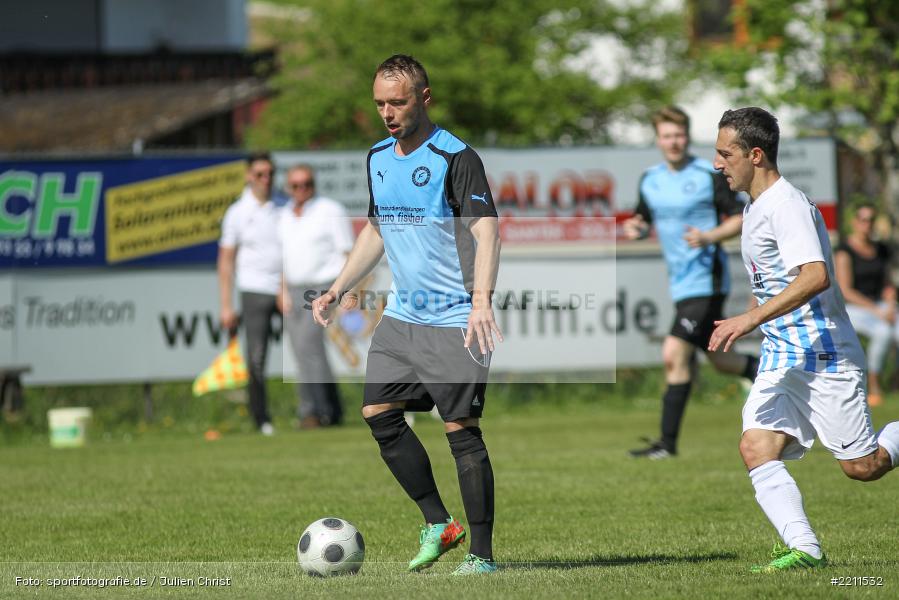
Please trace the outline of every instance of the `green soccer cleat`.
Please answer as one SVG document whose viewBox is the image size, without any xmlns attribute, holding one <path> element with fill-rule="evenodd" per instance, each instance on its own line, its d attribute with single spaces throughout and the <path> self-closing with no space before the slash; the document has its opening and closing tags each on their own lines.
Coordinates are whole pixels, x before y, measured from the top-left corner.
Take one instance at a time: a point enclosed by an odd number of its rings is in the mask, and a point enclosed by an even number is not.
<svg viewBox="0 0 899 600">
<path fill-rule="evenodd" d="M 452 575 L 473 575 L 488 574 L 496 572 L 498 568 L 495 562 L 491 560 L 486 560 L 472 554 L 468 554 L 460 565 L 453 571 Z"/>
<path fill-rule="evenodd" d="M 462 543 L 467 533 L 459 522 L 451 517 L 445 524 L 422 525 L 420 535 L 420 551 L 409 564 L 408 569 L 411 572 L 419 571 L 431 567 L 439 558 L 443 554 Z"/>
<path fill-rule="evenodd" d="M 827 562 L 826 555 L 822 554 L 821 559 L 816 559 L 810 555 L 802 551 L 789 548 L 780 543 L 776 543 L 771 553 L 772 561 L 765 565 L 757 565 L 750 568 L 751 573 L 771 573 L 793 569 L 803 569 L 820 568 L 826 566 Z"/>
</svg>

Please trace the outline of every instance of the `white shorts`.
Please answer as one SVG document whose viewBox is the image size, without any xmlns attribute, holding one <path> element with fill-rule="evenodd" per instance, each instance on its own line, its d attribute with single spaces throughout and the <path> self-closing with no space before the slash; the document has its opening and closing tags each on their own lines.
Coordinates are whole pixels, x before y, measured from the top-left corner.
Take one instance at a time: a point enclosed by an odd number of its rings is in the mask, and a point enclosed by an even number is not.
<svg viewBox="0 0 899 600">
<path fill-rule="evenodd" d="M 866 398 L 865 375 L 859 370 L 832 373 L 810 372 L 795 367 L 759 372 L 743 408 L 743 431 L 758 429 L 784 432 L 795 439 L 784 449 L 782 459 L 799 459 L 812 447 L 816 434 L 824 446 L 839 460 L 849 460 L 859 458 L 876 451 L 878 447 Z"/>
</svg>

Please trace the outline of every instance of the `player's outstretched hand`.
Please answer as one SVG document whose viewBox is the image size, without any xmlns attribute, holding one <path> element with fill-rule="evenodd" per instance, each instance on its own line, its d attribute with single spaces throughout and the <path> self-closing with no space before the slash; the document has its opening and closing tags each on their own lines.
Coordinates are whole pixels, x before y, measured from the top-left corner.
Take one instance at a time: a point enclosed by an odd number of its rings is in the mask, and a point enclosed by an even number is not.
<svg viewBox="0 0 899 600">
<path fill-rule="evenodd" d="M 333 292 L 329 291 L 316 298 L 312 303 L 312 315 L 315 322 L 323 327 L 327 327 L 331 320 L 331 306 L 336 300 L 336 296 Z"/>
<path fill-rule="evenodd" d="M 702 231 L 692 226 L 686 226 L 686 232 L 683 238 L 691 248 L 700 248 L 708 245 L 708 240 L 706 240 Z"/>
<path fill-rule="evenodd" d="M 738 316 L 728 319 L 714 322 L 715 328 L 710 338 L 708 350 L 712 352 L 716 351 L 724 344 L 723 351 L 728 351 L 736 340 L 746 335 L 755 329 L 756 325 L 747 312 Z"/>
<path fill-rule="evenodd" d="M 464 346 L 469 349 L 476 337 L 482 355 L 487 353 L 488 351 L 493 352 L 495 348 L 494 337 L 501 343 L 504 339 L 500 330 L 495 321 L 492 308 L 488 307 L 484 308 L 473 308 L 469 316 Z"/>
</svg>

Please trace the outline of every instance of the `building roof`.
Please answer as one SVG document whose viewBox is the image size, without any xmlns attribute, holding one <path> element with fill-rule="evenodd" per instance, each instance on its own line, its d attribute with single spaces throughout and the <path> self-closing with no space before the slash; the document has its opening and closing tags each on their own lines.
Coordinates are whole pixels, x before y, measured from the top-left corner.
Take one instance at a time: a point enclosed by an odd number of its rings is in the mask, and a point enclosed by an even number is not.
<svg viewBox="0 0 899 600">
<path fill-rule="evenodd" d="M 0 153 L 60 152 L 115 152 L 130 151 L 138 140 L 141 145 L 173 133 L 207 117 L 229 112 L 238 107 L 271 95 L 271 89 L 263 80 L 253 77 L 235 80 L 211 80 L 192 82 L 50 90 L 12 94 L 0 97 Z"/>
</svg>

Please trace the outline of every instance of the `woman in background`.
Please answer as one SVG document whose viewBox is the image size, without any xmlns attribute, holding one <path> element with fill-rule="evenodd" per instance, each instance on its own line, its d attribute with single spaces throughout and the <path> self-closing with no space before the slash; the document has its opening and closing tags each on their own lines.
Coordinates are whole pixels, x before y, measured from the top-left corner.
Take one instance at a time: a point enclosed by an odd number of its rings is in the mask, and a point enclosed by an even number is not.
<svg viewBox="0 0 899 600">
<path fill-rule="evenodd" d="M 853 216 L 850 235 L 839 245 L 835 254 L 836 276 L 846 303 L 847 312 L 856 331 L 869 339 L 867 352 L 868 372 L 868 402 L 871 407 L 882 404 L 882 390 L 879 378 L 886 355 L 892 342 L 899 342 L 899 321 L 897 315 L 896 290 L 891 280 L 890 273 L 891 250 L 886 244 L 872 238 L 873 225 L 878 213 L 872 204 L 862 204 L 857 207 Z"/>
</svg>

